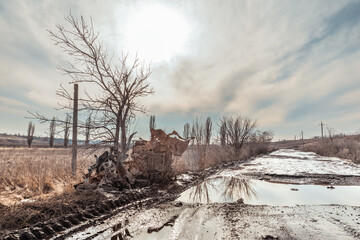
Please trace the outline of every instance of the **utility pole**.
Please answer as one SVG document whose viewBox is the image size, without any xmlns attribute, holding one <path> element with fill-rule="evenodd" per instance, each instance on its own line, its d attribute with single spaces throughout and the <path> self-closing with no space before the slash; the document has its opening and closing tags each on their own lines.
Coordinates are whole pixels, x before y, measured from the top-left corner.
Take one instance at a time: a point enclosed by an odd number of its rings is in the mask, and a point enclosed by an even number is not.
<svg viewBox="0 0 360 240">
<path fill-rule="evenodd" d="M 321 128 L 321 136 L 323 140 L 323 129 L 324 123 L 323 125 L 322 120 L 320 124 Z"/>
<path fill-rule="evenodd" d="M 74 84 L 74 97 L 73 102 L 74 100 L 73 107 L 73 125 L 72 144 L 72 162 L 71 166 L 72 168 L 72 172 L 74 176 L 76 175 L 77 161 L 77 134 L 78 116 L 78 84 Z"/>
</svg>

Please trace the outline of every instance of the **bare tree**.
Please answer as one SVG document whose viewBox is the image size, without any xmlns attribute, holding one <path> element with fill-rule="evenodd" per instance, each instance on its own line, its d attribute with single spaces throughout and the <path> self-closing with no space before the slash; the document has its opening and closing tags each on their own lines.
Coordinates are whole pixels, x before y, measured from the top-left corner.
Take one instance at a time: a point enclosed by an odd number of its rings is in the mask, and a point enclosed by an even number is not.
<svg viewBox="0 0 360 240">
<path fill-rule="evenodd" d="M 50 31 L 49 32 L 56 45 L 60 46 L 64 52 L 73 58 L 73 62 L 69 62 L 69 67 L 59 67 L 59 69 L 72 78 L 72 83 L 82 84 L 84 90 L 83 97 L 79 97 L 79 111 L 85 111 L 93 115 L 92 124 L 92 128 L 94 139 L 100 139 L 105 143 L 113 143 L 115 150 L 119 149 L 119 140 L 120 142 L 120 150 L 124 153 L 129 140 L 127 136 L 133 134 L 128 132 L 128 125 L 135 116 L 136 112 L 145 112 L 146 108 L 137 102 L 140 98 L 154 93 L 147 80 L 151 73 L 150 67 L 144 65 L 137 57 L 129 63 L 128 54 L 122 54 L 118 62 L 113 64 L 113 58 L 114 54 L 108 54 L 108 50 L 104 44 L 99 38 L 99 34 L 95 32 L 91 19 L 89 26 L 82 17 L 78 21 L 71 14 L 65 18 L 70 27 L 66 28 L 61 25 L 57 25 L 56 32 Z M 56 94 L 69 100 L 69 105 L 63 108 L 71 108 L 72 95 L 62 86 Z M 99 94 L 91 94 L 85 89 L 99 90 Z M 79 123 L 79 127 L 84 127 L 85 123 Z"/>
<path fill-rule="evenodd" d="M 250 118 L 238 116 L 236 118 L 230 117 L 221 119 L 221 123 L 222 127 L 225 123 L 226 125 L 226 134 L 228 138 L 228 144 L 233 147 L 236 154 L 239 154 L 241 149 L 245 143 L 249 140 L 256 126 L 256 121 L 252 121 Z"/>
<path fill-rule="evenodd" d="M 208 117 L 206 121 L 204 131 L 205 139 L 205 143 L 208 147 L 210 144 L 210 143 L 212 132 L 212 122 L 210 117 Z"/>
<path fill-rule="evenodd" d="M 193 124 L 191 128 L 191 137 L 193 138 L 192 143 L 193 146 L 195 144 L 195 140 L 196 132 L 194 124 Z"/>
<path fill-rule="evenodd" d="M 50 123 L 49 132 L 49 143 L 50 147 L 53 147 L 55 138 L 56 128 L 56 120 L 54 116 Z"/>
<path fill-rule="evenodd" d="M 327 126 L 327 128 L 326 126 L 328 134 L 330 141 L 332 148 L 333 146 L 333 142 L 335 135 L 335 129 L 331 127 Z"/>
<path fill-rule="evenodd" d="M 227 129 L 226 120 L 224 117 L 223 120 L 222 120 L 219 132 L 220 138 L 220 143 L 223 148 L 225 146 L 227 142 L 226 143 L 227 135 Z"/>
<path fill-rule="evenodd" d="M 67 148 L 69 142 L 70 128 L 71 123 L 71 119 L 70 115 L 67 114 L 66 117 L 64 124 L 64 128 L 63 126 L 64 132 L 64 147 Z"/>
<path fill-rule="evenodd" d="M 265 131 L 255 130 L 251 135 L 249 139 L 250 145 L 249 147 L 251 155 L 264 154 L 268 152 L 268 148 L 269 144 L 272 140 L 274 135 L 273 131 L 269 130 Z"/>
<path fill-rule="evenodd" d="M 188 139 L 190 136 L 190 125 L 191 124 L 187 123 L 185 124 L 184 125 L 183 138 Z"/>
<path fill-rule="evenodd" d="M 150 129 L 155 129 L 156 128 L 155 119 L 155 115 L 151 115 L 150 117 L 149 126 Z"/>
<path fill-rule="evenodd" d="M 30 121 L 28 126 L 27 133 L 27 142 L 29 149 L 31 146 L 32 142 L 34 138 L 35 125 Z"/>
<path fill-rule="evenodd" d="M 90 114 L 86 121 L 85 126 L 85 146 L 89 146 L 90 136 L 91 123 L 91 116 Z"/>
<path fill-rule="evenodd" d="M 200 118 L 198 117 L 196 117 L 196 119 L 193 124 L 192 131 L 194 135 L 194 136 L 191 137 L 195 137 L 196 143 L 197 145 L 201 145 L 203 142 L 203 135 L 204 131 L 203 130 L 204 128 Z"/>
<path fill-rule="evenodd" d="M 198 115 L 192 125 L 191 131 L 191 135 L 194 139 L 192 142 L 192 153 L 193 155 L 191 160 L 193 168 L 197 169 L 202 166 L 205 162 L 206 154 L 206 147 L 204 144 L 204 127 L 200 117 L 199 119 Z"/>
<path fill-rule="evenodd" d="M 258 141 L 262 143 L 267 143 L 271 142 L 274 136 L 274 132 L 272 130 L 269 130 L 265 131 L 259 131 L 258 134 Z"/>
</svg>

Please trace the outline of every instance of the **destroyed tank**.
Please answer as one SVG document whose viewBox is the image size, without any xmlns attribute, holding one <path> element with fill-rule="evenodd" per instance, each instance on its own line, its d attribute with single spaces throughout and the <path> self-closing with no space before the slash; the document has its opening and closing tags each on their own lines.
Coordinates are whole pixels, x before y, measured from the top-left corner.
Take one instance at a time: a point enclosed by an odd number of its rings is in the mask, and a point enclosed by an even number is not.
<svg viewBox="0 0 360 240">
<path fill-rule="evenodd" d="M 132 150 L 131 159 L 127 159 L 128 155 L 115 150 L 114 148 L 110 148 L 110 154 L 107 150 L 98 158 L 95 154 L 96 163 L 88 168 L 88 172 L 85 176 L 85 182 L 74 186 L 78 190 L 86 188 L 114 188 L 119 189 L 135 187 L 139 185 L 146 185 L 153 182 L 161 182 L 170 180 L 175 177 L 172 167 L 174 156 L 181 156 L 186 150 L 191 139 L 184 139 L 175 131 L 169 134 L 160 129 L 151 129 L 151 139 L 148 141 L 142 139 L 135 141 Z M 171 137 L 175 135 L 177 137 Z"/>
<path fill-rule="evenodd" d="M 131 156 L 132 158 L 132 164 L 130 170 L 133 168 L 137 169 L 138 171 L 137 177 L 141 177 L 147 179 L 151 181 L 166 180 L 173 179 L 171 178 L 175 177 L 172 167 L 173 161 L 173 156 L 181 156 L 186 150 L 190 141 L 193 138 L 185 139 L 183 138 L 175 131 L 167 135 L 163 130 L 159 129 L 151 129 L 151 139 L 148 141 L 141 139 L 135 142 L 133 147 Z"/>
</svg>

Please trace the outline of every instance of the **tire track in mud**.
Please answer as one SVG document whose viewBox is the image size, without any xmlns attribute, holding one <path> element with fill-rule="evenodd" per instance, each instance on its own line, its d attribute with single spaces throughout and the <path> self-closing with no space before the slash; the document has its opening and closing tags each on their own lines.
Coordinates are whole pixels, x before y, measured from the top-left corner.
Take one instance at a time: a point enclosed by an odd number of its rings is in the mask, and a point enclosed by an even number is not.
<svg viewBox="0 0 360 240">
<path fill-rule="evenodd" d="M 5 239 L 39 239 L 50 238 L 61 232 L 65 231 L 67 229 L 71 229 L 69 232 L 80 230 L 85 226 L 93 224 L 97 221 L 101 221 L 102 218 L 106 218 L 106 216 L 111 215 L 111 210 L 117 207 L 123 206 L 126 207 L 125 203 L 131 199 L 121 199 L 119 198 L 114 200 L 109 200 L 96 206 L 91 206 L 83 211 L 68 215 L 46 222 L 42 222 L 38 223 L 31 227 L 17 231 L 9 235 Z M 133 199 L 137 198 L 136 193 Z M 58 239 L 62 239 L 61 237 Z"/>
<path fill-rule="evenodd" d="M 334 225 L 339 226 L 347 233 L 356 239 L 360 239 L 360 230 L 359 232 L 360 224 L 357 229 L 354 228 L 345 222 L 341 220 L 339 218 L 331 217 L 330 217 L 326 219 L 328 220 L 334 224 Z"/>
<path fill-rule="evenodd" d="M 229 239 L 291 239 L 296 239 L 289 228 L 287 228 L 285 221 L 278 216 L 286 214 L 282 211 L 278 211 L 276 207 L 259 205 L 257 206 L 240 203 L 229 203 L 220 208 L 223 212 L 223 214 L 226 224 L 230 234 Z"/>
<path fill-rule="evenodd" d="M 132 208 L 132 212 L 129 212 L 128 205 L 116 210 L 113 214 L 105 216 L 101 219 L 101 222 L 114 216 L 124 213 L 123 218 L 126 219 L 119 223 L 107 227 L 107 229 L 111 228 L 114 230 L 112 234 L 111 239 L 127 239 L 127 237 L 131 237 L 128 227 L 129 223 L 128 224 L 126 215 L 131 216 L 137 212 L 152 208 L 161 204 L 173 201 L 179 197 L 180 193 L 202 181 L 206 177 L 215 173 L 219 168 L 215 168 L 213 169 L 209 169 L 200 174 L 198 173 L 194 173 L 188 174 L 193 178 L 190 180 L 183 180 L 179 185 L 175 184 L 172 188 L 166 190 L 166 192 L 151 194 L 157 197 L 151 197 L 141 202 L 141 207 L 139 208 L 137 204 Z M 159 228 L 159 230 L 168 224 L 174 222 L 180 216 L 178 215 L 173 216 Z M 88 227 L 90 227 L 94 224 L 89 224 L 88 226 L 78 229 L 74 229 L 72 233 L 65 235 L 70 236 L 78 232 L 84 231 Z M 103 233 L 106 229 L 90 235 L 84 239 L 92 239 L 98 236 Z M 173 204 L 177 207 L 181 207 L 182 205 Z M 149 228 L 148 231 L 151 231 L 155 229 Z M 57 239 L 63 239 L 64 234 L 61 238 L 54 238 Z"/>
<path fill-rule="evenodd" d="M 163 203 L 175 200 L 181 192 L 198 183 L 208 176 L 213 174 L 220 169 L 232 164 L 227 163 L 207 170 L 201 173 L 187 173 L 190 177 L 190 178 L 168 184 L 168 185 L 161 188 L 157 185 L 153 185 L 145 188 L 129 190 L 125 190 L 117 194 L 115 199 L 109 199 L 97 205 L 88 206 L 87 208 L 81 211 L 44 222 L 39 222 L 29 227 L 18 230 L 12 231 L 2 236 L 0 234 L 0 238 L 6 240 L 14 240 L 18 239 L 22 240 L 45 239 L 65 239 L 73 235 L 97 224 L 104 222 L 105 220 L 122 212 L 143 210 L 143 208 L 154 206 Z M 99 232 L 87 237 L 90 239 L 100 234 Z"/>
<path fill-rule="evenodd" d="M 66 233 L 59 236 L 55 236 L 54 240 L 60 240 L 65 239 L 77 233 L 84 231 L 89 228 L 93 227 L 95 225 L 104 224 L 106 220 L 110 219 L 112 217 L 116 217 L 117 219 L 121 219 L 121 221 L 117 221 L 116 223 L 109 226 L 104 227 L 104 229 L 89 235 L 84 239 L 93 239 L 103 233 L 109 229 L 113 229 L 114 232 L 112 237 L 119 237 L 121 240 L 123 236 L 131 236 L 127 227 L 128 223 L 128 218 L 136 213 L 136 212 L 145 210 L 159 204 L 174 200 L 174 196 L 171 194 L 167 194 L 164 196 L 144 199 L 139 201 L 128 204 L 119 208 L 114 209 L 111 213 L 102 216 L 93 221 L 87 223 L 72 229 Z"/>
<path fill-rule="evenodd" d="M 133 191 L 121 194 L 120 196 L 113 200 L 108 200 L 95 206 L 90 206 L 83 211 L 68 215 L 46 222 L 40 222 L 31 227 L 15 231 L 4 237 L 7 240 L 19 239 L 23 240 L 30 239 L 47 239 L 51 238 L 56 239 L 65 239 L 75 233 L 81 231 L 98 223 L 100 223 L 109 218 L 121 212 L 125 213 L 130 210 L 132 211 L 141 209 L 144 207 L 162 203 L 176 198 L 176 193 L 182 189 L 173 186 L 168 189 L 167 194 L 158 194 L 159 192 L 155 189 L 149 188 L 140 192 L 138 191 Z M 156 197 L 148 197 L 150 196 L 158 196 Z"/>
</svg>

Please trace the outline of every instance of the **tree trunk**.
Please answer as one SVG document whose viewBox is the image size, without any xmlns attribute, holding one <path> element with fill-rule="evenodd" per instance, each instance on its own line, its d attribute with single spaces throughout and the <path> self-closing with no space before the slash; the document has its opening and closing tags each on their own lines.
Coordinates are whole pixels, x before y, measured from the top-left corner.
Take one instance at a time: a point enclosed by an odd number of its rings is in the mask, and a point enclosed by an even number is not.
<svg viewBox="0 0 360 240">
<path fill-rule="evenodd" d="M 119 113 L 117 116 L 116 125 L 115 134 L 114 145 L 114 149 L 117 150 L 119 149 L 119 143 L 120 127 L 120 121 L 121 117 Z"/>
<path fill-rule="evenodd" d="M 121 125 L 121 151 L 122 153 L 126 153 L 126 125 L 125 121 L 127 120 L 122 120 Z"/>
<path fill-rule="evenodd" d="M 126 153 L 127 149 L 126 147 L 127 145 L 126 128 L 126 124 L 127 118 L 130 108 L 130 106 L 124 104 L 125 109 L 123 109 L 124 111 L 121 120 L 121 125 L 120 123 L 121 131 L 121 151 L 122 153 Z"/>
<path fill-rule="evenodd" d="M 72 143 L 72 161 L 71 163 L 73 176 L 76 176 L 77 162 L 77 143 L 78 123 L 78 84 L 74 84 L 74 94 L 73 113 L 73 124 Z"/>
</svg>

